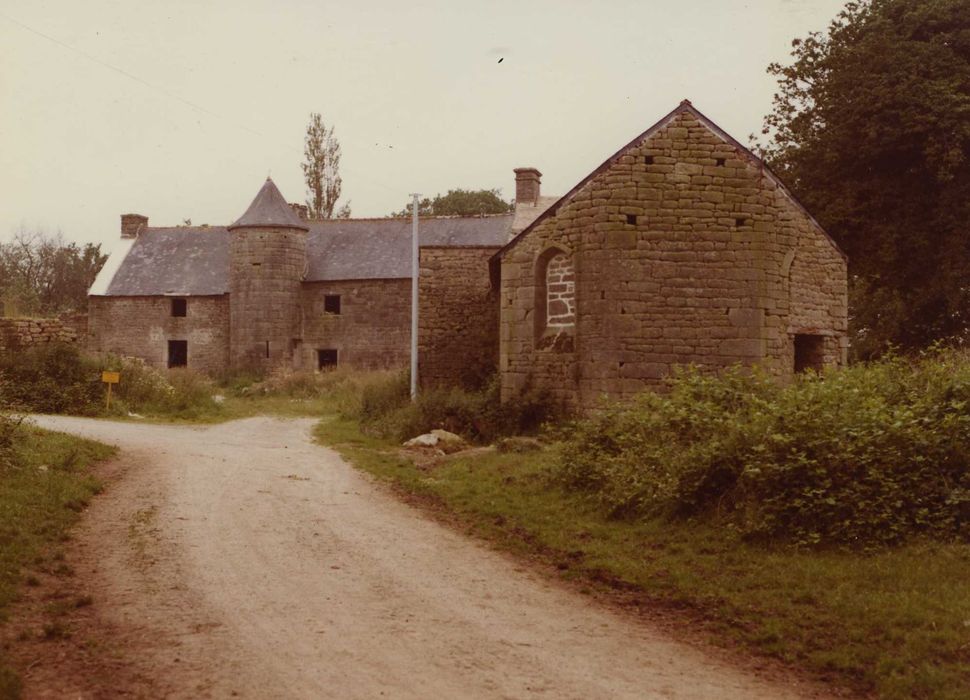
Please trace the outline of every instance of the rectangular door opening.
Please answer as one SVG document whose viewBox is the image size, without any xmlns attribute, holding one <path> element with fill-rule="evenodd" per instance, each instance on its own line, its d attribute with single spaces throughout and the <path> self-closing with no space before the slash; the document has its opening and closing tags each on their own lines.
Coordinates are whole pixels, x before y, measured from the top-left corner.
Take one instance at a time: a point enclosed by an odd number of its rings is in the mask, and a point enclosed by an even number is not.
<svg viewBox="0 0 970 700">
<path fill-rule="evenodd" d="M 824 344 L 825 336 L 808 334 L 795 334 L 794 339 L 794 371 L 798 373 L 810 370 L 821 372 L 824 367 Z"/>
<path fill-rule="evenodd" d="M 168 367 L 170 368 L 187 366 L 187 341 L 183 340 L 168 340 Z"/>
</svg>

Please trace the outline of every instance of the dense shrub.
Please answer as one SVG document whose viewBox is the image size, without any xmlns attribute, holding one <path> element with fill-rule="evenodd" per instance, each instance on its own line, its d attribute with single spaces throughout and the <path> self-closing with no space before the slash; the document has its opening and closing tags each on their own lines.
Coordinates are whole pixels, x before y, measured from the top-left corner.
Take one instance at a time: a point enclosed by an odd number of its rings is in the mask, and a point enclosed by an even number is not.
<svg viewBox="0 0 970 700">
<path fill-rule="evenodd" d="M 560 460 L 556 478 L 567 487 L 587 492 L 616 516 L 718 517 L 750 538 L 787 540 L 802 544 L 892 544 L 918 533 L 944 538 L 970 537 L 970 358 L 952 353 L 934 353 L 913 361 L 897 358 L 824 374 L 800 376 L 790 386 L 781 386 L 762 374 L 734 370 L 715 378 L 690 369 L 671 379 L 669 394 L 645 393 L 630 404 L 609 406 L 574 425 Z"/>
<path fill-rule="evenodd" d="M 111 357 L 97 358 L 83 355 L 73 344 L 50 344 L 0 356 L 0 407 L 28 412 L 101 415 L 106 413 L 104 385 L 101 381 L 101 372 L 106 369 L 121 371 L 121 382 L 113 387 L 112 415 L 131 412 L 192 418 L 215 412 L 219 409 L 212 396 L 215 387 L 206 377 L 190 370 L 159 371 L 136 359 Z"/>
<path fill-rule="evenodd" d="M 100 370 L 97 362 L 84 357 L 75 346 L 68 344 L 48 344 L 0 355 L 0 378 L 6 385 L 4 399 L 5 405 L 28 411 L 44 413 L 70 413 L 86 415 L 96 414 L 101 408 L 103 393 L 100 381 Z"/>
<path fill-rule="evenodd" d="M 400 441 L 440 428 L 457 433 L 473 441 L 488 442 L 502 436 L 536 432 L 543 423 L 556 417 L 561 411 L 543 391 L 528 390 L 505 403 L 501 402 L 497 378 L 493 377 L 483 389 L 473 391 L 457 387 L 427 389 L 420 392 L 417 401 L 411 403 L 408 373 L 400 373 L 383 382 L 370 385 L 363 392 L 359 411 L 356 415 L 367 429 L 384 437 Z"/>
</svg>

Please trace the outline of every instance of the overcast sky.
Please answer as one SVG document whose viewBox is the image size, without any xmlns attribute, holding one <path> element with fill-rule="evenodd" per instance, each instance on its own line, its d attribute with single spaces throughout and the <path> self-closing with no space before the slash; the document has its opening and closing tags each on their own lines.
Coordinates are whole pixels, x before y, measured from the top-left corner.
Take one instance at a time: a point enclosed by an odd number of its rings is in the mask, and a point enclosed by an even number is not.
<svg viewBox="0 0 970 700">
<path fill-rule="evenodd" d="M 543 172 L 542 194 L 562 194 L 616 150 L 686 98 L 742 142 L 759 130 L 776 85 L 764 69 L 773 60 L 787 61 L 792 39 L 826 27 L 845 0 L 716 0 L 484 1 L 170 0 L 2 0 L 0 8 L 0 240 L 22 226 L 62 232 L 68 240 L 115 243 L 121 212 L 145 213 L 153 225 L 228 223 L 241 215 L 269 173 L 290 202 L 306 199 L 301 166 L 304 131 L 311 111 L 321 112 L 342 145 L 343 201 L 350 199 L 354 217 L 381 216 L 404 207 L 412 190 L 431 195 L 453 188 L 500 188 L 506 199 L 514 197 L 513 167 L 536 166 Z"/>
</svg>

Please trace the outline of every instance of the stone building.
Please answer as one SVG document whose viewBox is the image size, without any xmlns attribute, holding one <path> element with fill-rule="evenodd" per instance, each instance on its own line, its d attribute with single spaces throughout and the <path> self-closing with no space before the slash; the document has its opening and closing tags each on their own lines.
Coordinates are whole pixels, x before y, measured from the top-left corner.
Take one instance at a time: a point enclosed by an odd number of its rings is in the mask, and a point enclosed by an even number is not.
<svg viewBox="0 0 970 700">
<path fill-rule="evenodd" d="M 572 406 L 590 406 L 603 394 L 622 397 L 659 384 L 675 365 L 693 363 L 713 370 L 736 363 L 762 364 L 781 378 L 799 369 L 844 363 L 846 352 L 846 263 L 844 255 L 770 170 L 756 157 L 686 102 L 616 153 L 562 198 L 541 195 L 541 173 L 533 168 L 516 168 L 516 207 L 513 215 L 421 219 L 420 232 L 419 370 L 423 385 L 474 383 L 498 368 L 504 398 L 530 386 L 548 389 Z M 401 219 L 305 220 L 305 208 L 288 204 L 269 179 L 241 218 L 229 226 L 150 228 L 147 217 L 131 214 L 121 216 L 122 248 L 114 252 L 90 292 L 88 341 L 93 350 L 138 356 L 158 367 L 187 365 L 213 374 L 233 369 L 263 370 L 281 364 L 304 369 L 342 364 L 369 368 L 407 365 L 410 336 L 410 221 Z"/>
<path fill-rule="evenodd" d="M 782 379 L 798 370 L 845 363 L 847 348 L 847 276 L 845 255 L 764 163 L 686 101 L 621 149 L 523 228 L 491 261 L 500 299 L 499 369 L 504 398 L 529 386 L 546 388 L 572 406 L 591 407 L 604 393 L 620 398 L 659 384 L 675 365 L 693 364 L 713 370 L 735 364 L 760 364 Z"/>
<path fill-rule="evenodd" d="M 149 227 L 146 216 L 121 215 L 121 246 L 114 251 L 89 293 L 88 345 L 92 350 L 139 357 L 158 368 L 188 366 L 213 374 L 238 369 L 261 371 L 280 364 L 317 369 L 342 363 L 365 368 L 404 366 L 408 361 L 410 330 L 411 224 L 408 219 L 306 220 L 297 215 L 300 208 L 288 205 L 273 182 L 268 178 L 247 211 L 230 226 Z M 485 309 L 488 296 L 487 260 L 508 238 L 513 215 L 426 219 L 421 222 L 422 305 L 426 316 L 449 330 L 447 335 L 430 328 L 421 337 L 429 381 L 449 370 L 451 352 L 460 352 L 465 325 L 459 318 L 441 319 L 436 309 L 443 304 L 457 304 L 470 320 Z M 441 285 L 437 278 L 472 267 L 481 271 L 477 287 L 466 277 L 459 286 Z M 478 347 L 470 357 L 465 347 L 465 362 L 489 355 L 495 350 Z"/>
</svg>

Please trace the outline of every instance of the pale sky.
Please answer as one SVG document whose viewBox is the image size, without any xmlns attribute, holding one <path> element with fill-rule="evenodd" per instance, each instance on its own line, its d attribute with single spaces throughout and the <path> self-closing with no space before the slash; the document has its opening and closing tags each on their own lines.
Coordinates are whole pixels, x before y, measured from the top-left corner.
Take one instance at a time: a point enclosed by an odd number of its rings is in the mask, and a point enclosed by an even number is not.
<svg viewBox="0 0 970 700">
<path fill-rule="evenodd" d="M 290 202 L 306 197 L 301 167 L 304 131 L 311 111 L 320 112 L 341 143 L 343 190 L 355 217 L 382 216 L 403 207 L 414 190 L 429 196 L 455 188 L 500 188 L 506 200 L 514 196 L 513 167 L 534 166 L 543 171 L 542 194 L 562 194 L 619 148 L 686 98 L 740 141 L 759 131 L 776 85 L 765 69 L 771 61 L 788 61 L 791 39 L 826 27 L 845 0 L 720 0 L 482 1 L 172 0 L 0 0 L 0 241 L 19 228 L 61 230 L 67 240 L 101 242 L 108 251 L 118 238 L 120 213 L 147 214 L 151 225 L 227 224 L 242 214 L 269 173 Z"/>
</svg>

